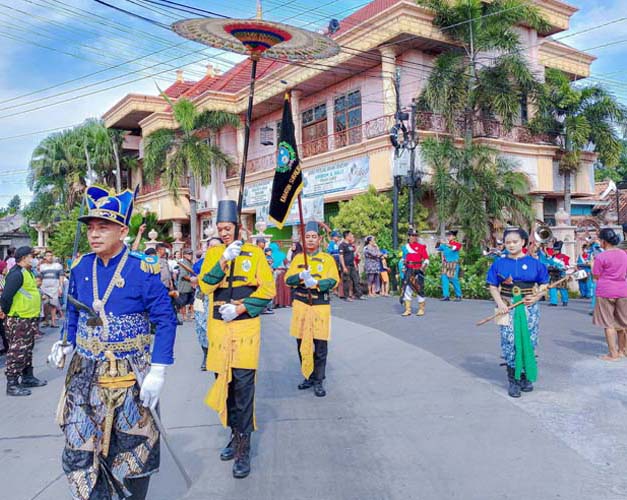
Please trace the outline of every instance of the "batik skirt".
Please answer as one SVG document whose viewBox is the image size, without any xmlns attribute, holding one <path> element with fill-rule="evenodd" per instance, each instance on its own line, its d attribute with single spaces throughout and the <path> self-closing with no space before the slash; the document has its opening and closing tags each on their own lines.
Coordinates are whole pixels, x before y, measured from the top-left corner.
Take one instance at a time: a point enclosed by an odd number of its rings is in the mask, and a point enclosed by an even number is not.
<svg viewBox="0 0 627 500">
<path fill-rule="evenodd" d="M 108 375 L 109 363 L 90 359 L 74 354 L 67 372 L 64 392 L 59 406 L 58 419 L 65 437 L 65 446 L 62 456 L 62 465 L 69 482 L 72 498 L 78 500 L 117 500 L 127 495 L 123 480 L 147 476 L 158 470 L 160 458 L 159 447 L 159 433 L 149 410 L 141 405 L 138 382 L 125 389 L 117 389 L 114 404 L 106 404 L 112 399 L 110 390 L 98 386 L 98 378 Z M 150 365 L 142 355 L 128 360 L 121 360 L 118 364 L 122 372 L 133 373 L 130 362 L 134 364 L 140 377 L 145 376 Z M 108 412 L 113 415 L 108 452 L 105 457 L 103 450 L 105 423 Z"/>
<path fill-rule="evenodd" d="M 499 329 L 501 340 L 501 344 L 502 356 L 508 366 L 514 368 L 516 351 L 515 346 L 514 321 L 514 308 L 508 313 L 508 325 L 499 325 Z M 534 351 L 538 343 L 539 323 L 540 316 L 539 311 L 539 305 L 535 303 L 530 306 L 517 306 L 525 308 L 527 318 L 527 322 L 530 338 Z"/>
</svg>

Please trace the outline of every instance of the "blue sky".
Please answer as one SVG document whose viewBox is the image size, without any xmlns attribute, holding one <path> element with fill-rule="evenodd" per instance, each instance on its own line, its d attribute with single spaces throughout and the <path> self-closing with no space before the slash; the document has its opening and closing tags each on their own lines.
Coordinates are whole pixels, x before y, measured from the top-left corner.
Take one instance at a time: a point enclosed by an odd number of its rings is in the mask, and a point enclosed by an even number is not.
<svg viewBox="0 0 627 500">
<path fill-rule="evenodd" d="M 80 123 L 88 117 L 99 116 L 128 92 L 156 94 L 155 81 L 163 88 L 175 79 L 175 70 L 183 65 L 186 79 L 199 79 L 209 62 L 225 71 L 238 58 L 210 49 L 200 52 L 201 46 L 184 41 L 172 33 L 110 9 L 91 0 L 0 0 L 0 206 L 4 206 L 15 193 L 28 202 L 30 195 L 25 180 L 32 150 L 47 134 L 41 134 L 9 139 L 13 136 Z M 598 57 L 592 67 L 593 81 L 604 85 L 627 104 L 627 19 L 584 33 L 575 33 L 624 17 L 624 0 L 578 0 L 571 3 L 581 10 L 571 18 L 571 30 L 555 36 L 569 45 L 583 50 L 607 44 L 612 45 L 588 51 Z M 313 8 L 311 0 L 264 0 L 264 17 L 316 30 L 326 27 L 330 18 L 343 18 L 359 7 L 366 4 L 366 0 L 324 0 Z M 195 6 L 233 17 L 253 17 L 256 9 L 256 0 L 238 0 L 236 10 L 230 0 L 199 1 L 195 0 L 177 0 L 181 3 Z M 168 24 L 178 18 L 195 16 L 157 7 L 142 0 L 135 1 L 160 12 L 152 11 L 122 0 L 105 0 L 110 3 Z M 161 52 L 115 69 L 105 69 L 157 51 Z M 47 107 L 26 113 L 30 108 Z M 167 65 L 157 64 L 176 58 Z M 46 106 L 67 99 L 72 101 Z M 93 94 L 80 98 L 75 97 L 88 93 Z"/>
</svg>

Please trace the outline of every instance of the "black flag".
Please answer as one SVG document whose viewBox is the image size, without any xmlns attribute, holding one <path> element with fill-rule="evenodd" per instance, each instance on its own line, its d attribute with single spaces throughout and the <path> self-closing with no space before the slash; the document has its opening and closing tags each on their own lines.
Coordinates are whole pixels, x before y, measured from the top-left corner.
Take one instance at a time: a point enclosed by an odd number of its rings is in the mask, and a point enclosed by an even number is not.
<svg viewBox="0 0 627 500">
<path fill-rule="evenodd" d="M 292 116 L 289 93 L 285 97 L 277 155 L 277 164 L 273 181 L 269 212 L 269 218 L 276 224 L 278 228 L 282 228 L 290 212 L 294 200 L 300 192 L 303 186 L 302 172 L 296 144 L 295 131 Z"/>
</svg>

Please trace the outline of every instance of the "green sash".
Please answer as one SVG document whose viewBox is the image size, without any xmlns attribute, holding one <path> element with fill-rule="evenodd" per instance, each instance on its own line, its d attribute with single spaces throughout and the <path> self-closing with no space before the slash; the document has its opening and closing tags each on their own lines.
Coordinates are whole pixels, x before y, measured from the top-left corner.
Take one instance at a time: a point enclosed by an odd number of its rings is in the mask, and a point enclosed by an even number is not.
<svg viewBox="0 0 627 500">
<path fill-rule="evenodd" d="M 537 377 L 537 366 L 533 347 L 528 329 L 527 317 L 525 305 L 514 307 L 514 316 L 513 321 L 515 341 L 515 379 L 520 380 L 522 374 L 524 371 L 528 380 L 532 382 L 536 381 Z M 522 295 L 516 295 L 512 297 L 513 303 L 517 303 L 523 300 Z"/>
</svg>

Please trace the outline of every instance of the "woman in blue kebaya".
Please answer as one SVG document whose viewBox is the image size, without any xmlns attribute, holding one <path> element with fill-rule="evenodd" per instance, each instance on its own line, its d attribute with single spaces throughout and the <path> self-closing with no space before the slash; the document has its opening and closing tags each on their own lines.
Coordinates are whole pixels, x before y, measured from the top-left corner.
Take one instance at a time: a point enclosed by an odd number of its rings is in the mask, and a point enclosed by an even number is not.
<svg viewBox="0 0 627 500">
<path fill-rule="evenodd" d="M 541 285 L 545 288 L 549 280 L 547 267 L 537 259 L 523 253 L 523 248 L 527 246 L 529 237 L 525 230 L 517 228 L 510 228 L 505 231 L 503 239 L 508 255 L 495 261 L 488 270 L 487 279 L 491 294 L 501 315 L 498 320 L 501 339 L 502 356 L 506 363 L 509 384 L 508 393 L 511 397 L 520 397 L 521 391 L 528 392 L 533 390 L 532 382 L 536 380 L 537 372 L 535 357 L 535 348 L 538 342 L 539 310 L 537 302 L 541 296 L 539 292 Z M 509 305 L 521 301 L 525 304 L 508 310 Z"/>
</svg>

